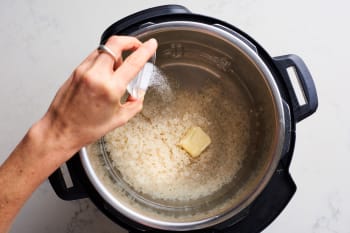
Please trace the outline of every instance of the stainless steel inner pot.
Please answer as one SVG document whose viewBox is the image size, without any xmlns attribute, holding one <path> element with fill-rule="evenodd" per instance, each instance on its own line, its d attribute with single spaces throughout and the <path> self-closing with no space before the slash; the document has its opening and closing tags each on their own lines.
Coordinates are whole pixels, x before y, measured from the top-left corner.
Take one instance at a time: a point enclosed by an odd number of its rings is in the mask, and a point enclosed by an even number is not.
<svg viewBox="0 0 350 233">
<path fill-rule="evenodd" d="M 83 166 L 90 180 L 100 195 L 115 209 L 132 220 L 150 227 L 163 230 L 180 231 L 206 228 L 223 222 L 235 216 L 252 202 L 263 189 L 271 177 L 280 159 L 284 142 L 285 128 L 285 122 L 282 101 L 278 88 L 270 71 L 256 52 L 242 40 L 234 34 L 217 25 L 210 25 L 199 23 L 178 21 L 155 24 L 148 24 L 132 34 L 143 41 L 155 37 L 159 42 L 156 65 L 168 76 L 177 78 L 179 83 L 190 88 L 195 95 L 202 87 L 201 83 L 203 77 L 216 80 L 218 82 L 234 82 L 245 95 L 251 106 L 257 117 L 249 120 L 251 124 L 255 124 L 253 131 L 249 132 L 252 136 L 246 158 L 234 179 L 212 195 L 195 200 L 185 202 L 157 200 L 136 192 L 123 181 L 122 175 L 112 171 L 103 146 L 103 138 L 98 143 L 97 156 L 91 156 L 92 151 L 84 147 L 80 152 Z"/>
</svg>

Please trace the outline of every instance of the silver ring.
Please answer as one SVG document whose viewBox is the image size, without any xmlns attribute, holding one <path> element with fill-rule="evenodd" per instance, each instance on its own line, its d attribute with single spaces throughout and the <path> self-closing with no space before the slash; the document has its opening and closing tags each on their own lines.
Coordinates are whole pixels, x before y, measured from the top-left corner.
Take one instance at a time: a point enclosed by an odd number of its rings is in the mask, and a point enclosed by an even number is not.
<svg viewBox="0 0 350 233">
<path fill-rule="evenodd" d="M 116 54 L 108 47 L 105 45 L 101 45 L 103 44 L 99 45 L 97 49 L 99 53 L 105 53 L 111 56 L 115 61 L 116 63 L 118 60 Z"/>
</svg>

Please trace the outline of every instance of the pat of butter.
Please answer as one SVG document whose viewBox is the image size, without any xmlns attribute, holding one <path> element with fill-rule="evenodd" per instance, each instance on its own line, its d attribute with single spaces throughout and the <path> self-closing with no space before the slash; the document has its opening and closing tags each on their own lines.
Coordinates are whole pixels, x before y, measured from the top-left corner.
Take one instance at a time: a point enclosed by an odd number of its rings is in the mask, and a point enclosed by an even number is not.
<svg viewBox="0 0 350 233">
<path fill-rule="evenodd" d="M 179 146 L 183 148 L 186 151 L 193 157 L 197 157 L 208 147 L 211 142 L 211 140 L 209 136 L 199 127 L 198 126 L 194 126 L 189 129 L 180 141 Z"/>
</svg>

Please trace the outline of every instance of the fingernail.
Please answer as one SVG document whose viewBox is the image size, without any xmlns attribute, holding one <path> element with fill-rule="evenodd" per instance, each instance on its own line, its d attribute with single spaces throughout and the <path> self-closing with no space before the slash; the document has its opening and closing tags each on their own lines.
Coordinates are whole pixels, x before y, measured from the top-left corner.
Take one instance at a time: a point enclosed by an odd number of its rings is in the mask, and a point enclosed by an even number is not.
<svg viewBox="0 0 350 233">
<path fill-rule="evenodd" d="M 138 94 L 140 96 L 138 98 L 143 101 L 144 99 L 144 97 L 146 93 L 146 91 L 141 90 L 143 91 L 140 90 Z"/>
<path fill-rule="evenodd" d="M 154 38 L 149 39 L 147 42 L 150 43 L 152 43 L 157 46 L 158 44 L 157 40 Z"/>
</svg>

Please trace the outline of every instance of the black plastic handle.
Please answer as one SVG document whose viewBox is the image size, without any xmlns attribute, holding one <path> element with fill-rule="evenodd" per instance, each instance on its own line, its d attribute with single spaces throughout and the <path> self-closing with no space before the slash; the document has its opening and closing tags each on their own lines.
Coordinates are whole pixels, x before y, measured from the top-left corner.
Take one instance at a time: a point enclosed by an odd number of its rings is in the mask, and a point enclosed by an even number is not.
<svg viewBox="0 0 350 233">
<path fill-rule="evenodd" d="M 290 55 L 286 55 L 273 58 L 275 64 L 280 72 L 285 83 L 287 87 L 288 92 L 291 98 L 294 117 L 297 122 L 301 121 L 315 112 L 318 106 L 318 99 L 316 90 L 314 82 L 310 73 L 308 69 L 302 59 L 296 55 L 292 54 Z M 288 73 L 287 70 L 290 67 L 294 67 L 296 72 L 297 77 L 305 98 L 305 104 L 300 105 L 295 91 Z"/>
<path fill-rule="evenodd" d="M 140 26 L 148 21 L 152 20 L 154 18 L 167 15 L 181 14 L 192 13 L 185 7 L 180 5 L 176 5 L 170 4 L 172 5 L 164 5 L 151 8 L 140 11 L 126 17 L 116 22 L 106 29 L 102 35 L 101 40 L 101 44 L 104 44 L 110 36 L 120 34 L 129 34 L 123 30 L 127 28 L 132 29 L 134 25 Z"/>
<path fill-rule="evenodd" d="M 73 186 L 71 187 L 67 187 L 61 168 L 58 168 L 49 178 L 50 183 L 53 188 L 55 192 L 61 199 L 66 200 L 75 200 L 84 198 L 88 197 L 88 195 L 84 187 L 79 181 L 78 169 L 80 169 L 78 166 L 74 165 L 75 161 L 75 160 L 79 159 L 79 155 L 77 153 L 72 159 L 66 162 L 66 163 L 70 177 L 72 181 Z"/>
</svg>

